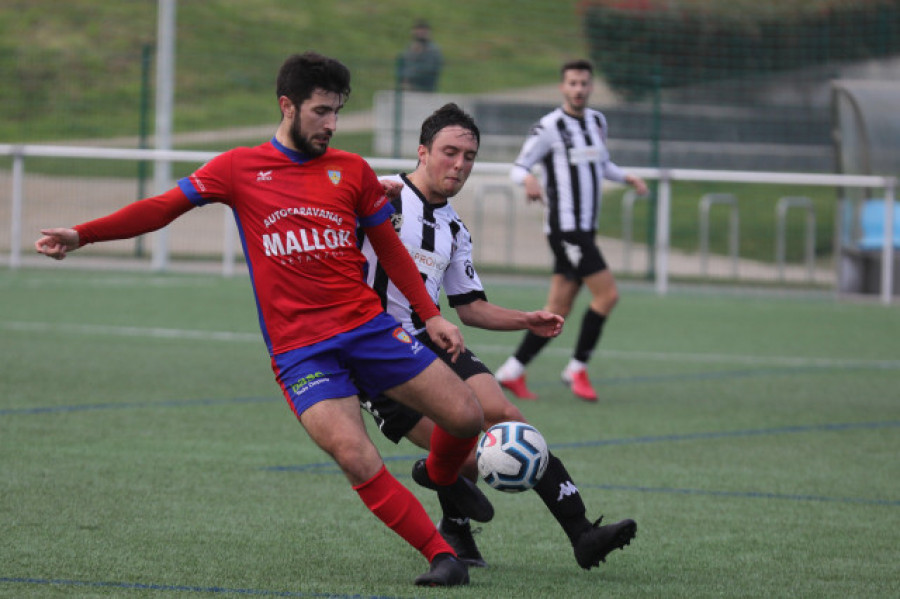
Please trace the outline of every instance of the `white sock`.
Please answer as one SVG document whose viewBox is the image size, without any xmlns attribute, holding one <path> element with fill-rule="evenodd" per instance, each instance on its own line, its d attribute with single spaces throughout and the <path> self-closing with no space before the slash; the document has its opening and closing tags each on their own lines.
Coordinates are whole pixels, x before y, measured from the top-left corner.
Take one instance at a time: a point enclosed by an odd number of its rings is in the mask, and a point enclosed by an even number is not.
<svg viewBox="0 0 900 599">
<path fill-rule="evenodd" d="M 580 361 L 575 359 L 576 358 L 571 358 L 565 369 L 566 372 L 575 372 L 586 369 L 586 363 Z"/>
<path fill-rule="evenodd" d="M 524 372 L 524 366 L 518 359 L 511 355 L 501 366 L 497 371 L 498 377 L 506 379 L 514 379 L 520 377 Z"/>
</svg>

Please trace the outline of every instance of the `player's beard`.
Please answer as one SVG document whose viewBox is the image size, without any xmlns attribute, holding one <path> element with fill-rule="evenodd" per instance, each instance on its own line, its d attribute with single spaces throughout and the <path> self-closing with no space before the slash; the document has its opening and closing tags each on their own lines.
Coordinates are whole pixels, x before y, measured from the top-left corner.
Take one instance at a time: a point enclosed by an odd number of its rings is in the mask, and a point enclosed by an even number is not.
<svg viewBox="0 0 900 599">
<path fill-rule="evenodd" d="M 312 158 L 318 157 L 324 154 L 328 146 L 327 140 L 321 147 L 313 145 L 309 138 L 303 135 L 300 126 L 299 109 L 294 116 L 290 130 L 290 136 L 295 148 L 301 153 Z"/>
</svg>

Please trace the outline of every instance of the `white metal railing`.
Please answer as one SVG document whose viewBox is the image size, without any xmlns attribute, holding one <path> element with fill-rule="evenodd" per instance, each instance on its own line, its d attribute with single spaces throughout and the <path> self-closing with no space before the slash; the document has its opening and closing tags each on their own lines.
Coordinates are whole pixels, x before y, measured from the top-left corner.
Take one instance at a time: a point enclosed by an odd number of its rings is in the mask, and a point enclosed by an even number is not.
<svg viewBox="0 0 900 599">
<path fill-rule="evenodd" d="M 633 216 L 635 203 L 640 200 L 649 200 L 649 194 L 639 195 L 632 189 L 624 193 L 622 199 L 622 227 L 623 255 L 623 269 L 626 273 L 631 271 L 631 253 L 633 242 Z"/>
<path fill-rule="evenodd" d="M 807 280 L 814 281 L 814 260 L 816 232 L 816 221 L 814 204 L 810 198 L 803 196 L 786 196 L 779 199 L 776 205 L 776 243 L 775 254 L 779 280 L 784 280 L 784 272 L 786 248 L 786 224 L 788 209 L 793 208 L 799 208 L 805 211 L 805 225 L 804 254 L 807 271 Z"/>
<path fill-rule="evenodd" d="M 877 189 L 884 190 L 885 206 L 885 223 L 893 223 L 897 177 L 883 176 L 798 173 L 753 172 L 682 169 L 631 168 L 627 170 L 647 179 L 658 179 L 658 195 L 656 209 L 655 270 L 655 290 L 660 294 L 667 294 L 669 281 L 668 259 L 670 248 L 671 184 L 677 181 L 759 183 Z M 0 156 L 11 156 L 13 160 L 10 233 L 11 241 L 9 264 L 12 269 L 21 266 L 21 220 L 26 157 L 42 157 L 153 161 L 157 163 L 178 162 L 203 163 L 215 156 L 214 152 L 139 149 L 91 148 L 64 146 L 0 144 Z M 894 251 L 891 226 L 885 226 L 881 265 L 881 302 L 889 305 L 892 300 Z M 223 258 L 223 274 L 234 271 L 234 238 L 230 219 L 226 219 Z M 367 160 L 374 169 L 382 171 L 408 170 L 415 165 L 406 159 L 371 158 Z M 472 173 L 507 176 L 511 165 L 504 163 L 483 163 L 477 163 Z M 154 264 L 165 264 L 165 255 L 154 259 Z M 166 252 L 158 244 L 154 244 L 154 252 Z"/>
<path fill-rule="evenodd" d="M 702 196 L 698 205 L 700 225 L 699 229 L 700 265 L 701 276 L 706 276 L 709 253 L 709 215 L 712 205 L 718 204 L 730 207 L 728 237 L 732 266 L 732 276 L 737 278 L 739 267 L 739 216 L 738 199 L 733 193 L 709 193 Z"/>
<path fill-rule="evenodd" d="M 483 183 L 476 186 L 475 199 L 475 205 L 476 217 L 473 223 L 468 225 L 472 230 L 476 239 L 483 238 L 485 219 L 483 212 L 487 198 L 493 195 L 499 195 L 506 199 L 506 232 L 514 231 L 515 208 L 516 198 L 512 186 L 508 184 L 492 183 Z M 513 236 L 507 235 L 504 247 L 504 255 L 507 264 L 511 263 L 514 252 Z M 475 249 L 475 259 L 482 258 L 478 245 Z"/>
</svg>

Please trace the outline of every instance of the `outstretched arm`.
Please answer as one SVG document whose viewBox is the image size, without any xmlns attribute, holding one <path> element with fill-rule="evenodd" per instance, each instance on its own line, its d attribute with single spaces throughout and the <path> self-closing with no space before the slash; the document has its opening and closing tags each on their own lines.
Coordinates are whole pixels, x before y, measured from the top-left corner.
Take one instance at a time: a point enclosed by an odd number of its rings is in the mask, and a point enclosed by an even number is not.
<svg viewBox="0 0 900 599">
<path fill-rule="evenodd" d="M 178 187 L 163 194 L 132 203 L 109 215 L 69 228 L 41 229 L 42 237 L 35 242 L 35 247 L 38 252 L 58 260 L 64 259 L 68 253 L 89 243 L 129 238 L 154 231 L 167 225 L 179 216 L 195 206 Z"/>
<path fill-rule="evenodd" d="M 563 317 L 544 310 L 526 312 L 502 307 L 483 300 L 477 300 L 473 302 L 456 306 L 458 314 L 464 324 L 490 330 L 521 330 L 526 329 L 542 337 L 556 337 L 561 333 L 564 322 Z"/>
</svg>

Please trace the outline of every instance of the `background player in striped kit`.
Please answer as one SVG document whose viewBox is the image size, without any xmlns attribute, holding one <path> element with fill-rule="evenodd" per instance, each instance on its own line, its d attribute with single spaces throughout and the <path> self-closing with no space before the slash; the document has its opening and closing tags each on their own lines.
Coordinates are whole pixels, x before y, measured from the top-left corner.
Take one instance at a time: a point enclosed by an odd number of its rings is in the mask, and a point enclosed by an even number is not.
<svg viewBox="0 0 900 599">
<path fill-rule="evenodd" d="M 592 65 L 587 61 L 580 60 L 565 63 L 561 69 L 563 105 L 544 116 L 529 134 L 511 172 L 512 181 L 524 185 L 527 198 L 533 201 L 545 200 L 544 230 L 554 257 L 554 268 L 545 309 L 566 318 L 583 283 L 592 294 L 590 304 L 583 317 L 573 357 L 562 373 L 562 380 L 570 386 L 575 395 L 586 401 L 596 401 L 597 396 L 587 376 L 587 363 L 601 336 L 603 327 L 618 299 L 616 283 L 595 240 L 603 179 L 629 184 L 641 195 L 648 193 L 645 182 L 635 175 L 626 173 L 611 160 L 606 146 L 607 124 L 603 114 L 587 107 L 592 87 Z M 550 340 L 528 332 L 513 355 L 498 369 L 496 375 L 501 384 L 521 399 L 536 399 L 536 395 L 526 387 L 525 367 Z M 545 191 L 531 169 L 538 164 L 543 165 L 546 174 Z"/>
<path fill-rule="evenodd" d="M 489 303 L 472 261 L 472 241 L 468 231 L 449 202 L 462 188 L 473 167 L 480 141 L 479 131 L 473 119 L 454 104 L 447 104 L 426 119 L 421 128 L 417 167 L 413 173 L 388 178 L 405 184 L 400 196 L 392 201 L 394 226 L 421 273 L 433 301 L 437 304 L 442 287 L 464 324 L 492 330 L 527 330 L 544 339 L 560 334 L 563 318 L 546 311 L 522 312 Z M 570 539 L 578 564 L 587 569 L 599 564 L 611 550 L 626 546 L 637 532 L 633 519 L 603 526 L 589 523 L 580 493 L 560 460 L 552 452 L 548 468 L 535 490 Z M 430 346 L 475 392 L 485 414 L 485 428 L 502 421 L 525 421 L 521 411 L 509 401 L 487 367 L 468 348 L 455 360 L 449 353 L 433 345 L 424 332 L 421 319 L 409 302 L 387 278 L 369 242 L 365 240 L 362 248 L 369 264 L 367 280 L 379 294 L 386 309 L 424 344 Z M 428 448 L 434 422 L 420 414 L 383 396 L 360 397 L 386 437 L 397 443 L 404 436 L 423 448 Z M 444 516 L 437 527 L 463 560 L 474 566 L 486 565 L 473 538 L 469 520 L 454 505 L 439 494 Z M 474 452 L 465 466 L 466 475 L 476 480 Z M 421 461 L 413 468 L 413 479 L 426 483 Z"/>
</svg>

